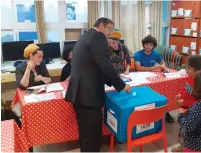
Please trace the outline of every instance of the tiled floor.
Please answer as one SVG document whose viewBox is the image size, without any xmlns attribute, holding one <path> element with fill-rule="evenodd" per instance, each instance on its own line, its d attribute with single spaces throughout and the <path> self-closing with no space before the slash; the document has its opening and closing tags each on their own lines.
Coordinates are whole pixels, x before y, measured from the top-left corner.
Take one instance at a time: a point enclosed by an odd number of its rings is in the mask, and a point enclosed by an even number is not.
<svg viewBox="0 0 201 153">
<path fill-rule="evenodd" d="M 52 144 L 41 146 L 35 146 L 34 148 L 34 152 L 80 152 L 79 145 L 77 141 L 76 142 L 72 142 L 57 144 Z M 170 151 L 172 147 L 176 146 L 178 144 L 177 139 L 178 127 L 178 123 L 176 122 L 174 123 L 166 123 L 166 129 L 168 145 L 168 151 Z M 153 143 L 143 146 L 143 151 L 146 152 L 159 152 L 163 151 L 163 146 L 162 141 L 158 141 L 154 143 Z M 126 152 L 127 150 L 127 145 L 125 144 L 120 144 L 116 143 L 114 148 L 114 152 Z M 103 143 L 101 150 L 103 152 L 109 152 L 108 137 L 105 137 Z M 174 111 L 170 113 L 172 117 L 173 116 L 176 120 L 177 115 L 177 111 Z M 139 152 L 139 148 L 134 148 L 134 152 Z"/>
</svg>

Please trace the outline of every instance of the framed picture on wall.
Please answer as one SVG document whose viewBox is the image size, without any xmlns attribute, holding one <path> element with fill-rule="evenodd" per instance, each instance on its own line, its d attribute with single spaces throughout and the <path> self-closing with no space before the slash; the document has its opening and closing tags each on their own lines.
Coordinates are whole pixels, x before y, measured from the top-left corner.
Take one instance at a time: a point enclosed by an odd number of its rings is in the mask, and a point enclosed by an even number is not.
<svg viewBox="0 0 201 153">
<path fill-rule="evenodd" d="M 76 20 L 76 2 L 72 2 L 70 3 L 66 3 L 66 14 L 67 20 Z"/>
</svg>

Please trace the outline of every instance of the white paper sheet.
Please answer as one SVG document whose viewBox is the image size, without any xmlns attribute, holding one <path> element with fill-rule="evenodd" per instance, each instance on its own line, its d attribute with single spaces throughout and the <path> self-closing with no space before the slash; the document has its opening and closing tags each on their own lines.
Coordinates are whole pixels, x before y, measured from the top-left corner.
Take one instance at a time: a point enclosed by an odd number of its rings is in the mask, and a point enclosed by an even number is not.
<svg viewBox="0 0 201 153">
<path fill-rule="evenodd" d="M 177 35 L 178 28 L 171 28 L 171 34 L 175 35 L 176 33 Z"/>
<path fill-rule="evenodd" d="M 168 78 L 175 78 L 180 77 L 180 75 L 177 71 L 176 73 L 164 73 L 164 75 Z"/>
<path fill-rule="evenodd" d="M 191 36 L 192 32 L 192 30 L 190 29 L 184 29 L 184 35 L 187 36 Z"/>
<path fill-rule="evenodd" d="M 1 66 L 1 70 L 7 72 L 15 71 L 17 69 L 13 66 L 11 66 L 7 65 L 9 66 L 5 65 L 2 64 Z"/>
<path fill-rule="evenodd" d="M 140 83 L 132 82 L 127 82 L 127 84 L 128 84 L 132 87 L 138 86 L 142 85 Z"/>
<path fill-rule="evenodd" d="M 150 72 L 130 72 L 129 75 L 124 75 L 126 77 L 127 76 L 131 78 L 132 79 L 136 77 L 134 76 L 139 77 L 145 78 L 150 77 L 154 77 L 158 76 L 154 73 Z M 120 74 L 122 75 L 124 74 Z"/>
<path fill-rule="evenodd" d="M 191 42 L 190 48 L 193 50 L 196 50 L 196 42 Z"/>
<path fill-rule="evenodd" d="M 56 97 L 54 93 L 44 93 L 46 94 L 41 94 L 37 95 L 33 94 L 26 96 L 24 96 L 25 103 L 34 103 L 38 102 L 51 100 L 56 99 Z"/>
<path fill-rule="evenodd" d="M 58 69 L 62 69 L 65 65 L 66 64 L 62 64 L 59 62 L 61 61 L 50 64 L 46 64 L 47 69 L 49 70 Z"/>
<path fill-rule="evenodd" d="M 66 95 L 66 90 L 63 90 L 62 93 L 64 99 Z"/>
<path fill-rule="evenodd" d="M 183 75 L 187 75 L 187 73 L 185 69 L 182 69 L 177 72 L 182 76 Z"/>
<path fill-rule="evenodd" d="M 189 47 L 182 46 L 182 52 L 186 54 L 188 54 L 189 50 Z"/>
<path fill-rule="evenodd" d="M 106 93 L 108 91 L 116 90 L 115 89 L 112 85 L 111 87 L 107 85 L 105 85 L 105 89 Z"/>
<path fill-rule="evenodd" d="M 178 13 L 178 11 L 176 10 L 172 10 L 171 15 L 171 17 L 176 17 Z"/>
<path fill-rule="evenodd" d="M 53 84 L 48 84 L 46 87 L 46 92 L 60 91 L 64 90 L 64 89 L 61 85 L 60 83 L 51 83 Z"/>
<path fill-rule="evenodd" d="M 158 76 L 156 74 L 149 72 L 130 72 L 128 76 L 126 75 L 123 76 L 131 78 L 132 82 L 131 80 L 130 84 L 138 84 L 136 85 L 149 83 L 151 82 L 146 79 L 148 77 L 153 77 Z M 121 75 L 123 75 L 122 73 Z"/>
<path fill-rule="evenodd" d="M 183 8 L 179 8 L 178 11 L 178 16 L 183 16 L 184 14 L 184 9 Z"/>
<path fill-rule="evenodd" d="M 191 55 L 196 55 L 196 51 L 191 51 Z"/>
<path fill-rule="evenodd" d="M 195 32 L 193 32 L 193 37 L 197 37 L 197 33 Z"/>
<path fill-rule="evenodd" d="M 192 22 L 191 25 L 191 29 L 193 30 L 197 30 L 197 23 L 196 22 Z"/>
<path fill-rule="evenodd" d="M 147 124 L 145 124 L 137 125 L 136 128 L 136 132 L 137 134 L 143 132 L 154 128 L 154 122 L 151 123 Z M 153 104 L 149 104 L 135 107 L 135 111 L 144 110 L 154 109 L 155 107 L 155 103 L 151 103 Z"/>
<path fill-rule="evenodd" d="M 170 45 L 170 48 L 174 51 L 176 51 L 177 47 L 176 45 Z"/>
<path fill-rule="evenodd" d="M 191 17 L 192 15 L 192 10 L 184 10 L 184 17 Z"/>
<path fill-rule="evenodd" d="M 46 87 L 46 85 L 38 85 L 40 86 L 35 86 L 27 88 L 28 89 L 35 89 L 33 90 L 37 89 L 40 89 Z"/>
</svg>

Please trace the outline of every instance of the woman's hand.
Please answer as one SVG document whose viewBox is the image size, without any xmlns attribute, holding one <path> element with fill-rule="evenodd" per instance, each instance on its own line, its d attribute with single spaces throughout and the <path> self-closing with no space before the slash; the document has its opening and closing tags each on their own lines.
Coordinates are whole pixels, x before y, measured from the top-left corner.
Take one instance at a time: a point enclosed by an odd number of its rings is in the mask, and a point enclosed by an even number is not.
<svg viewBox="0 0 201 153">
<path fill-rule="evenodd" d="M 31 71 L 35 66 L 32 61 L 28 61 L 30 62 L 27 62 L 27 66 L 26 69 L 29 71 Z"/>
<path fill-rule="evenodd" d="M 179 114 L 186 114 L 187 110 L 188 109 L 180 108 L 179 109 Z"/>
<path fill-rule="evenodd" d="M 179 106 L 182 106 L 184 101 L 184 100 L 180 98 L 182 97 L 181 94 L 179 94 L 175 96 L 177 97 L 175 98 L 176 102 Z"/>
<path fill-rule="evenodd" d="M 126 70 L 123 74 L 125 75 L 129 75 L 129 71 Z"/>
<path fill-rule="evenodd" d="M 41 75 L 37 75 L 35 78 L 35 80 L 36 82 L 41 81 L 42 81 L 43 77 Z"/>
</svg>

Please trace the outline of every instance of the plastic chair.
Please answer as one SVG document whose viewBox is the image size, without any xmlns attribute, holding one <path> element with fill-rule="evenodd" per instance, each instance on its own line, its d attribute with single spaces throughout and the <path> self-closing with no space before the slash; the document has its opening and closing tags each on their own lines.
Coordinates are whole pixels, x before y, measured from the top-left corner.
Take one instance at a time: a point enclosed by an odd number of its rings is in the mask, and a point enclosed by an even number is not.
<svg viewBox="0 0 201 153">
<path fill-rule="evenodd" d="M 167 152 L 167 144 L 165 128 L 164 121 L 164 117 L 167 110 L 166 106 L 162 106 L 164 107 L 159 107 L 154 109 L 138 111 L 133 112 L 130 116 L 128 121 L 127 134 L 127 151 L 130 152 L 132 151 L 132 147 L 136 146 L 140 146 L 140 152 L 144 151 L 143 150 L 143 145 L 153 142 L 160 139 L 163 139 L 164 151 Z M 132 140 L 132 131 L 134 126 L 141 124 L 146 124 L 158 121 L 161 120 L 162 120 L 162 130 L 159 132 L 154 133 L 143 137 L 137 138 Z M 114 151 L 113 150 L 114 140 L 114 135 L 111 135 L 110 144 L 110 152 Z"/>
<path fill-rule="evenodd" d="M 164 121 L 164 115 L 167 110 L 166 106 L 165 106 L 157 108 L 148 110 L 136 111 L 131 114 L 128 121 L 127 136 L 127 148 L 128 152 L 130 152 L 132 151 L 132 147 L 136 146 L 140 146 L 140 151 L 141 153 L 143 149 L 143 145 L 146 144 L 153 142 L 159 139 L 163 139 L 164 151 L 167 152 L 167 144 L 165 128 Z M 134 126 L 141 124 L 146 124 L 158 121 L 161 120 L 162 120 L 162 130 L 158 132 L 142 137 L 135 139 L 132 140 L 132 131 Z"/>
<path fill-rule="evenodd" d="M 133 70 L 135 67 L 134 57 L 133 59 L 131 56 L 131 63 L 130 70 Z M 126 68 L 127 63 L 125 59 L 125 65 L 124 65 Z"/>
</svg>

